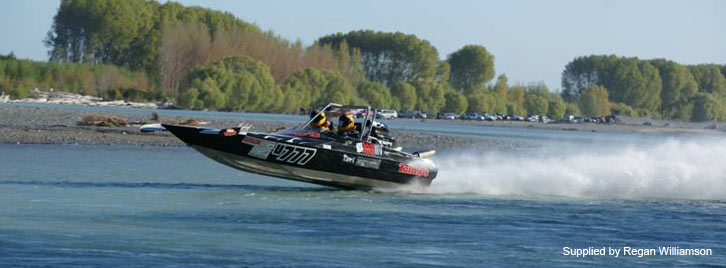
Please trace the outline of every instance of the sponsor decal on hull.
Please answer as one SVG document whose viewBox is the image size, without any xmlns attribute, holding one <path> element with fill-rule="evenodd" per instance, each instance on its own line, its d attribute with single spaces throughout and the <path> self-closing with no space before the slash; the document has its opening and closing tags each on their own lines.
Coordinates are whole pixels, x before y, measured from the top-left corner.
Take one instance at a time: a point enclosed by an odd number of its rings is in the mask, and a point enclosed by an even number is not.
<svg viewBox="0 0 726 268">
<path fill-rule="evenodd" d="M 316 155 L 317 149 L 310 148 L 291 145 L 285 144 L 277 143 L 274 148 L 271 154 L 278 157 L 274 158 L 279 161 L 301 165 L 305 165 L 307 163 Z"/>
<path fill-rule="evenodd" d="M 295 132 L 290 132 L 289 134 L 294 136 L 303 137 L 320 138 L 320 134 L 319 132 L 309 131 L 297 131 Z"/>
<path fill-rule="evenodd" d="M 249 156 L 261 159 L 266 159 L 274 148 L 276 143 L 252 137 L 247 136 L 243 139 L 242 143 L 252 145 L 251 149 L 248 153 Z"/>
<path fill-rule="evenodd" d="M 358 166 L 366 168 L 374 169 L 378 169 L 380 168 L 381 160 L 379 159 L 370 158 L 366 157 L 359 156 L 355 161 L 355 165 Z"/>
<path fill-rule="evenodd" d="M 373 169 L 378 169 L 380 168 L 381 160 L 379 159 L 372 158 L 360 156 L 350 156 L 346 154 L 343 154 L 342 159 L 344 163 L 352 164 L 356 166 Z"/>
<path fill-rule="evenodd" d="M 381 145 L 370 143 L 357 143 L 356 146 L 356 152 L 361 153 L 373 156 L 376 155 L 382 155 L 383 153 L 383 149 Z"/>
<path fill-rule="evenodd" d="M 399 167 L 398 172 L 401 173 L 406 174 L 423 177 L 427 177 L 429 174 L 429 170 L 415 167 L 409 165 L 404 163 L 399 163 Z"/>
<path fill-rule="evenodd" d="M 348 163 L 352 164 L 355 163 L 355 157 L 351 157 L 346 154 L 343 154 L 342 160 L 344 163 Z"/>
</svg>

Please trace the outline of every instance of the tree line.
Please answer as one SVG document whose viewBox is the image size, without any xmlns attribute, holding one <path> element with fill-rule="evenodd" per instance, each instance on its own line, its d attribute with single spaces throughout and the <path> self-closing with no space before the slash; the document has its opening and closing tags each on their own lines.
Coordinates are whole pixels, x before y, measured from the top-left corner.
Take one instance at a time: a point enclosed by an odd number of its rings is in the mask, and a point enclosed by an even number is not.
<svg viewBox="0 0 726 268">
<path fill-rule="evenodd" d="M 244 111 L 292 112 L 321 103 L 367 104 L 381 108 L 420 110 L 428 112 L 484 112 L 521 115 L 540 114 L 559 119 L 565 114 L 607 115 L 612 114 L 641 115 L 686 120 L 724 120 L 724 66 L 714 65 L 683 66 L 669 60 L 643 60 L 610 56 L 579 57 L 567 64 L 563 73 L 561 94 L 553 93 L 542 83 L 518 84 L 510 85 L 504 73 L 495 77 L 494 56 L 482 45 L 467 45 L 441 59 L 437 49 L 427 41 L 410 34 L 363 30 L 322 36 L 307 48 L 298 41 L 292 42 L 227 13 L 196 7 L 187 7 L 173 2 L 109 0 L 62 0 L 45 42 L 49 48 L 50 63 L 19 60 L 9 57 L 0 58 L 0 90 L 10 92 L 14 98 L 25 96 L 29 87 L 53 88 L 111 98 L 130 98 L 162 101 L 169 100 L 184 108 Z"/>
<path fill-rule="evenodd" d="M 600 87 L 596 100 L 600 103 L 609 102 L 613 111 L 633 116 L 649 116 L 659 118 L 696 121 L 717 120 L 726 120 L 726 66 L 713 64 L 683 65 L 664 59 L 643 60 L 635 58 L 618 57 L 614 55 L 592 55 L 576 58 L 565 66 L 562 77 L 562 95 L 564 99 L 575 102 L 581 99 L 589 88 Z M 586 98 L 595 98 L 591 94 Z"/>
<path fill-rule="evenodd" d="M 142 71 L 132 71 L 127 68 L 108 64 L 78 64 L 54 62 L 39 62 L 28 60 L 17 59 L 11 54 L 5 56 L 0 54 L 0 91 L 10 95 L 13 99 L 25 98 L 32 94 L 31 89 L 37 88 L 46 90 L 51 88 L 67 92 L 98 96 L 108 99 L 146 100 L 150 98 L 155 99 L 153 95 L 157 94 L 155 83 L 149 79 L 146 73 Z"/>
</svg>

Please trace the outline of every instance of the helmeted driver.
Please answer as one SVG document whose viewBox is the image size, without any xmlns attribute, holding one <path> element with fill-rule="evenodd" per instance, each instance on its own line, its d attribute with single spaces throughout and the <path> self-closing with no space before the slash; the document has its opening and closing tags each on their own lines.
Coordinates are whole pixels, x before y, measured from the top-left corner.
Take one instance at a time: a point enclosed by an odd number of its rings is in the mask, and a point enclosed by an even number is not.
<svg viewBox="0 0 726 268">
<path fill-rule="evenodd" d="M 345 136 L 353 137 L 357 137 L 358 135 L 358 131 L 356 130 L 355 123 L 353 115 L 349 114 L 344 114 L 339 117 L 338 125 L 337 134 Z"/>
<path fill-rule="evenodd" d="M 313 111 L 311 114 L 311 118 L 315 118 L 311 121 L 310 126 L 314 128 L 320 129 L 321 132 L 328 131 L 331 129 L 332 124 L 328 121 L 324 112 L 316 113 L 318 112 Z"/>
</svg>

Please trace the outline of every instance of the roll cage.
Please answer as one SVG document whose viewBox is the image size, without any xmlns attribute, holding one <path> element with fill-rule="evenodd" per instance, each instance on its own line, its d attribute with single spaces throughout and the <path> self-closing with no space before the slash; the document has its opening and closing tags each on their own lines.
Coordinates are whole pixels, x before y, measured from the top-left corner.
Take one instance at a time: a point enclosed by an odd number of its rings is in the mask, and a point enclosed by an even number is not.
<svg viewBox="0 0 726 268">
<path fill-rule="evenodd" d="M 368 106 L 344 105 L 333 103 L 329 103 L 321 109 L 314 109 L 320 111 L 313 116 L 304 124 L 299 127 L 302 129 L 309 128 L 314 119 L 322 113 L 325 113 L 326 118 L 337 118 L 344 114 L 348 114 L 353 115 L 356 121 L 360 120 L 360 125 L 359 134 L 356 140 L 367 142 L 370 138 L 373 127 L 373 122 L 378 111 Z"/>
</svg>

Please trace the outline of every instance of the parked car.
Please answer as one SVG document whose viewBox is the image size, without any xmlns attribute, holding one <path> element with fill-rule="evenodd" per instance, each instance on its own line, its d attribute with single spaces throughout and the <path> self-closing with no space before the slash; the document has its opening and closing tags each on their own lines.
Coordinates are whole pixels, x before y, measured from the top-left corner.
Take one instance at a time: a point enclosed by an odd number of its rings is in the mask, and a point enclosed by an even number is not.
<svg viewBox="0 0 726 268">
<path fill-rule="evenodd" d="M 394 110 L 386 110 L 384 109 L 380 111 L 379 112 L 377 115 L 378 118 L 385 119 L 394 119 L 398 117 L 398 113 Z"/>
<path fill-rule="evenodd" d="M 417 112 L 416 111 L 408 110 L 402 110 L 398 112 L 398 117 L 401 118 L 416 118 L 417 114 Z"/>
<path fill-rule="evenodd" d="M 524 118 L 520 116 L 516 115 L 507 115 L 506 117 L 505 115 L 505 120 L 512 121 L 524 121 Z"/>
<path fill-rule="evenodd" d="M 468 120 L 477 120 L 481 121 L 486 119 L 485 116 L 477 113 L 467 113 L 464 117 L 463 119 Z"/>
<path fill-rule="evenodd" d="M 437 119 L 450 120 L 454 120 L 458 118 L 458 115 L 455 113 L 442 113 L 444 114 L 439 114 L 439 117 L 438 115 Z"/>
<path fill-rule="evenodd" d="M 546 116 L 542 116 L 539 118 L 539 122 L 545 123 L 549 123 L 551 120 Z"/>
<path fill-rule="evenodd" d="M 540 116 L 538 115 L 533 115 L 529 116 L 526 120 L 526 121 L 533 122 L 538 122 L 540 118 Z"/>
<path fill-rule="evenodd" d="M 489 121 L 493 121 L 502 120 L 501 116 L 499 116 L 495 114 L 491 114 L 485 113 L 483 116 L 485 120 Z"/>
<path fill-rule="evenodd" d="M 417 118 L 427 119 L 428 118 L 428 114 L 426 113 L 421 111 L 417 111 L 416 114 Z"/>
<path fill-rule="evenodd" d="M 562 120 L 562 121 L 567 122 L 573 122 L 575 118 L 573 115 L 565 115 Z"/>
<path fill-rule="evenodd" d="M 428 117 L 428 115 L 424 112 L 420 111 L 408 110 L 402 110 L 398 112 L 398 118 L 408 118 L 417 119 L 415 118 L 427 119 Z"/>
<path fill-rule="evenodd" d="M 592 118 L 591 120 L 588 116 L 575 116 L 573 120 L 570 122 L 577 123 L 592 122 Z"/>
</svg>

